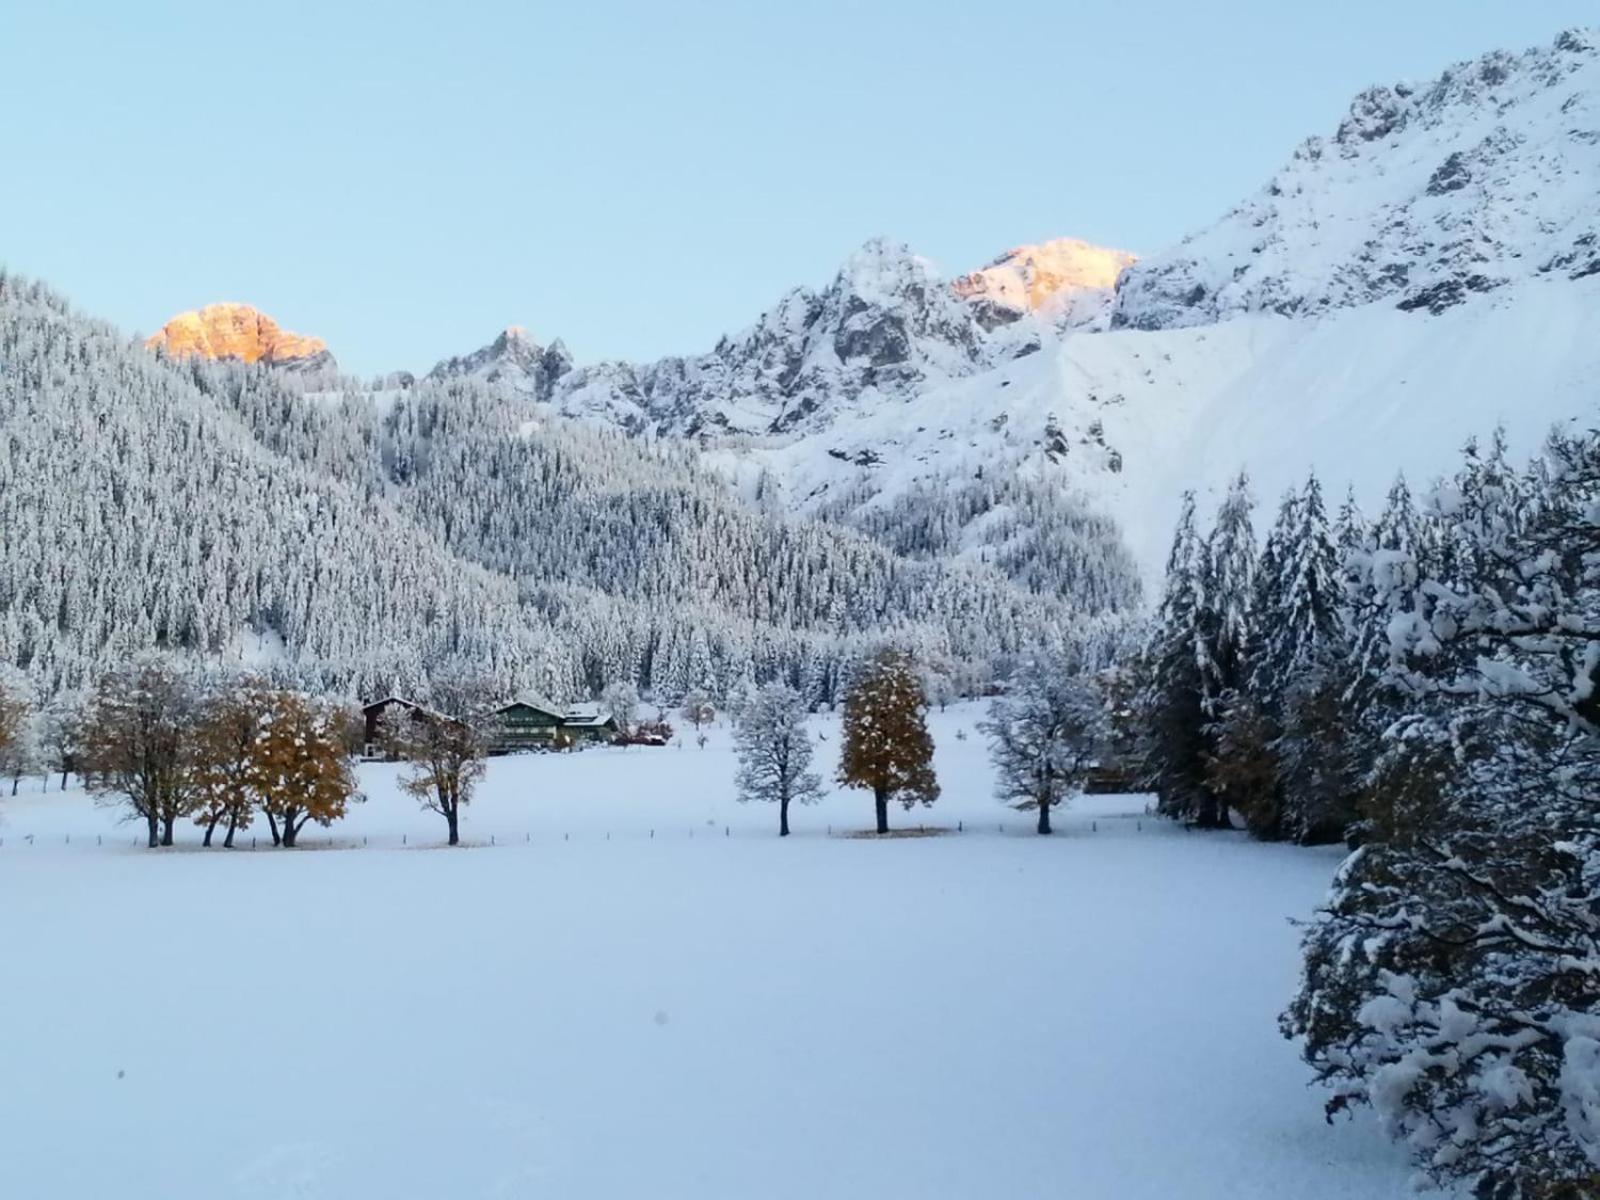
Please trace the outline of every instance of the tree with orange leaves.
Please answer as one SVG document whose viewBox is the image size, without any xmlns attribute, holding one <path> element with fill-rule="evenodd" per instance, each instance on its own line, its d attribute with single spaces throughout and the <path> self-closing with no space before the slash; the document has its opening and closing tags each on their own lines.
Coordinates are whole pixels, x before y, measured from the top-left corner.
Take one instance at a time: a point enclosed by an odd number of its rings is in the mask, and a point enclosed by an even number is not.
<svg viewBox="0 0 1600 1200">
<path fill-rule="evenodd" d="M 877 833 L 889 833 L 887 810 L 890 799 L 898 799 L 908 811 L 917 803 L 931 806 L 941 793 L 932 766 L 933 743 L 924 718 L 926 702 L 923 686 L 909 654 L 891 648 L 879 652 L 863 666 L 846 696 L 843 723 L 843 742 L 838 781 L 845 786 L 867 788 L 874 793 Z"/>
<path fill-rule="evenodd" d="M 291 692 L 269 692 L 261 718 L 261 730 L 251 754 L 251 785 L 257 794 L 257 804 L 266 816 L 275 843 L 293 849 L 304 826 L 311 821 L 326 826 L 344 816 L 357 787 L 348 752 L 346 720 L 342 711 Z"/>
</svg>

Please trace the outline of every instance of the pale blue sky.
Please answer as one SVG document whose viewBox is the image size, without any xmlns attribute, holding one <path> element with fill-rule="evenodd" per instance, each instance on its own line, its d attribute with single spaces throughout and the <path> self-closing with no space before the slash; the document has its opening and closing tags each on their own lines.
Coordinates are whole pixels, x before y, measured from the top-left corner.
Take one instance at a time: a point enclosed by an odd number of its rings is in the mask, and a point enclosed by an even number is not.
<svg viewBox="0 0 1600 1200">
<path fill-rule="evenodd" d="M 748 322 L 794 283 L 823 283 L 854 246 L 879 233 L 906 240 L 949 272 L 973 268 L 1014 243 L 1067 234 L 1150 253 L 1211 220 L 1266 179 L 1308 133 L 1332 131 L 1353 93 L 1369 83 L 1430 76 L 1449 63 L 1497 47 L 1520 49 L 1600 17 L 1594 0 L 1394 0 L 1084 3 L 1062 0 L 763 3 L 493 3 L 488 0 L 248 5 L 0 0 L 0 107 L 6 135 L 0 194 L 0 263 L 52 282 L 82 308 L 147 333 L 176 311 L 221 298 L 251 301 L 294 330 L 322 335 L 349 370 L 425 369 L 440 356 L 477 347 L 508 323 L 523 324 L 542 341 L 561 334 L 580 360 L 697 351 Z"/>
</svg>

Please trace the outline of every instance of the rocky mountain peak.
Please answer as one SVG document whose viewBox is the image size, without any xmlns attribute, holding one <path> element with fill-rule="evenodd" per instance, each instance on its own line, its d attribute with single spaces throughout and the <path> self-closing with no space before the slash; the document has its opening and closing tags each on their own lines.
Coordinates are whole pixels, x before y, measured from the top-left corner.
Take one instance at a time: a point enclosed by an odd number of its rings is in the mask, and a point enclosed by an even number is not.
<svg viewBox="0 0 1600 1200">
<path fill-rule="evenodd" d="M 1107 311 L 1116 284 L 1123 272 L 1137 260 L 1133 254 L 1071 238 L 1060 238 L 1041 243 L 1016 247 L 997 257 L 984 268 L 956 278 L 951 285 L 956 295 L 979 307 L 985 324 L 990 326 L 1011 321 L 1024 313 L 1035 312 L 1054 322 L 1078 327 L 1092 323 Z"/>
<path fill-rule="evenodd" d="M 507 326 L 491 343 L 467 355 L 452 357 L 436 364 L 429 373 L 429 378 L 468 376 L 494 383 L 503 383 L 540 400 L 549 400 L 558 380 L 573 369 L 572 357 L 560 339 L 543 348 L 520 326 Z"/>
<path fill-rule="evenodd" d="M 1594 180 L 1600 177 L 1600 56 L 1593 31 L 1575 30 L 1520 54 L 1499 51 L 1453 66 L 1431 81 L 1368 88 L 1357 95 L 1332 136 L 1310 138 L 1261 192 L 1174 249 L 1129 268 L 1120 283 L 1111 325 L 1147 329 L 1202 324 L 1254 311 L 1301 317 L 1382 300 L 1406 311 L 1435 314 L 1512 282 L 1600 272 L 1600 212 L 1593 203 Z"/>
<path fill-rule="evenodd" d="M 180 313 L 145 341 L 150 349 L 161 348 L 175 357 L 200 357 L 210 359 L 234 359 L 248 363 L 261 362 L 304 369 L 331 367 L 334 359 L 321 339 L 284 330 L 270 317 L 247 304 L 228 302 Z"/>
</svg>

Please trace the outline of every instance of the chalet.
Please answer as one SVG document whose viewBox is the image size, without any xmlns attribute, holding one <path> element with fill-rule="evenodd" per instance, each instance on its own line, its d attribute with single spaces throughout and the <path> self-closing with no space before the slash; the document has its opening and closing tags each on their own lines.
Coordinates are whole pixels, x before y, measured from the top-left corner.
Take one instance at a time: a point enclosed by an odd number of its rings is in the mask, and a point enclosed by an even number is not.
<svg viewBox="0 0 1600 1200">
<path fill-rule="evenodd" d="M 493 753 L 510 753 L 524 750 L 545 749 L 569 746 L 578 741 L 611 741 L 617 733 L 616 723 L 609 715 L 601 713 L 597 707 L 561 708 L 543 701 L 519 698 L 492 712 L 497 728 L 490 747 Z"/>
<path fill-rule="evenodd" d="M 383 722 L 393 713 L 402 714 L 412 720 L 430 719 L 451 720 L 442 714 L 398 695 L 391 695 L 363 706 L 361 710 L 364 724 L 362 757 L 369 759 L 383 758 L 385 754 L 382 744 Z"/>
</svg>

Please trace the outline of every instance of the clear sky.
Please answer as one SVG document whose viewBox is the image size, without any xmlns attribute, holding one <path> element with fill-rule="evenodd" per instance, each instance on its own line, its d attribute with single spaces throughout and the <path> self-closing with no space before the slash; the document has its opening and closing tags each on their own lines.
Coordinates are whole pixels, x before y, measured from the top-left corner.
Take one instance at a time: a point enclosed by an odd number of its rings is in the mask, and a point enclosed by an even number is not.
<svg viewBox="0 0 1600 1200">
<path fill-rule="evenodd" d="M 541 341 L 563 335 L 580 361 L 698 351 L 752 320 L 790 285 L 824 283 L 854 246 L 879 233 L 904 240 L 951 273 L 977 266 L 1013 244 L 1067 234 L 1148 253 L 1209 222 L 1266 180 L 1305 135 L 1333 130 L 1354 92 L 1371 83 L 1420 78 L 1492 48 L 1525 49 L 1572 25 L 1600 23 L 1595 0 L 1142 1 L 970 0 L 523 3 L 458 0 L 257 4 L 0 0 L 1 264 L 50 281 L 82 308 L 147 333 L 177 311 L 222 298 L 252 302 L 292 329 L 322 336 L 349 370 L 423 369 L 519 323 Z"/>
</svg>

